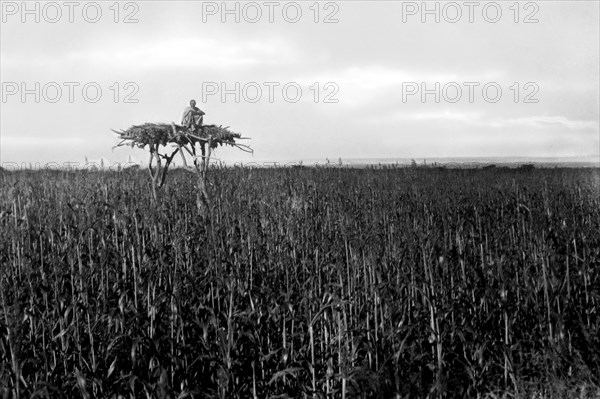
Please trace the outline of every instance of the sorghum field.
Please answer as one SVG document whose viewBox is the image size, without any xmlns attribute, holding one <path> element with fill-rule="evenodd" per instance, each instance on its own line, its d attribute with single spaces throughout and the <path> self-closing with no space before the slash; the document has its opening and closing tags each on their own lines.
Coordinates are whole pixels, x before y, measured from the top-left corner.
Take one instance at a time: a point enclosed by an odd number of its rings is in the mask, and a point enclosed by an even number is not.
<svg viewBox="0 0 600 399">
<path fill-rule="evenodd" d="M 209 175 L 212 216 L 202 219 L 196 207 L 193 174 L 173 170 L 157 202 L 152 201 L 147 172 L 26 171 L 2 173 L 0 192 L 0 397 L 82 398 L 426 398 L 600 398 L 600 169 L 506 169 L 474 170 L 422 168 L 368 169 L 303 168 L 251 169 L 213 169 Z"/>
</svg>

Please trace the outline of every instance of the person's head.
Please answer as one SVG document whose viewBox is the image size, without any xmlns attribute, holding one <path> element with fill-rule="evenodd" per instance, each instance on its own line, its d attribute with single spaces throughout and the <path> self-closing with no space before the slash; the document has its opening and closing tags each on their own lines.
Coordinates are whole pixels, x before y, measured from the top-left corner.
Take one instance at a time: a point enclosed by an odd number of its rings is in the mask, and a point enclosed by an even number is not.
<svg viewBox="0 0 600 399">
<path fill-rule="evenodd" d="M 193 99 L 189 101 L 191 102 L 189 103 L 191 107 L 195 107 L 196 105 L 196 101 Z"/>
</svg>

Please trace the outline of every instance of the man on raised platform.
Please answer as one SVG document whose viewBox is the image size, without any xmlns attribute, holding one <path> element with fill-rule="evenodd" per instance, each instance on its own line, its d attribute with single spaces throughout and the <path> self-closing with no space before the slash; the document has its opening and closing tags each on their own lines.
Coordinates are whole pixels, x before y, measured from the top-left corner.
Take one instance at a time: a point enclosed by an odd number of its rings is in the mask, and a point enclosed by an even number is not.
<svg viewBox="0 0 600 399">
<path fill-rule="evenodd" d="M 185 108 L 182 116 L 182 120 L 181 124 L 185 127 L 189 128 L 195 132 L 198 127 L 202 126 L 203 122 L 203 116 L 206 114 L 196 106 L 196 101 L 192 99 L 189 104 L 191 104 Z"/>
</svg>

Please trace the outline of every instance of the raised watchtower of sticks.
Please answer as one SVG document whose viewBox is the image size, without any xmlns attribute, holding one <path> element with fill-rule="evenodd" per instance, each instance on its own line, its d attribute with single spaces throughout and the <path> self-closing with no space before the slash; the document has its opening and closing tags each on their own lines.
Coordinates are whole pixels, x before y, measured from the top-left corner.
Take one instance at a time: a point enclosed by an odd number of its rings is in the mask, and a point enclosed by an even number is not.
<svg viewBox="0 0 600 399">
<path fill-rule="evenodd" d="M 212 152 L 219 146 L 233 146 L 245 152 L 253 153 L 251 147 L 236 142 L 236 140 L 248 139 L 223 127 L 215 125 L 205 125 L 193 129 L 174 124 L 159 124 L 147 123 L 142 125 L 136 125 L 124 130 L 119 131 L 113 130 L 121 140 L 115 147 L 126 146 L 136 147 L 144 149 L 148 147 L 150 157 L 148 166 L 151 179 L 153 197 L 157 199 L 157 191 L 165 184 L 167 173 L 174 157 L 179 153 L 183 163 L 183 167 L 196 173 L 198 177 L 197 206 L 203 212 L 208 211 L 209 197 L 206 188 L 206 177 Z M 192 162 L 191 166 L 186 157 L 191 157 Z M 200 155 L 197 154 L 197 147 L 200 147 Z"/>
</svg>

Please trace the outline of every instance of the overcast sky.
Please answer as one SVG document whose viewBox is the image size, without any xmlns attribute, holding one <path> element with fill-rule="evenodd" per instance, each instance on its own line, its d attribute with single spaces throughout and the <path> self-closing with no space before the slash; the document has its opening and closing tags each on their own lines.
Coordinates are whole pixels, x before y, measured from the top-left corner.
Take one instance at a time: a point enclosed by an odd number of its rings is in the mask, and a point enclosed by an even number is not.
<svg viewBox="0 0 600 399">
<path fill-rule="evenodd" d="M 427 2 L 424 10 L 422 2 L 362 1 L 310 2 L 254 2 L 146 1 L 122 2 L 26 2 L 2 1 L 1 48 L 2 97 L 0 135 L 0 162 L 65 163 L 104 158 L 110 162 L 147 160 L 143 151 L 126 148 L 111 149 L 118 141 L 111 131 L 146 122 L 180 122 L 182 110 L 193 97 L 206 113 L 205 123 L 223 124 L 253 139 L 254 157 L 231 148 L 219 150 L 216 156 L 228 163 L 273 160 L 283 161 L 364 158 L 495 157 L 577 157 L 597 160 L 600 155 L 599 108 L 599 5 L 598 1 L 558 2 Z"/>
</svg>

